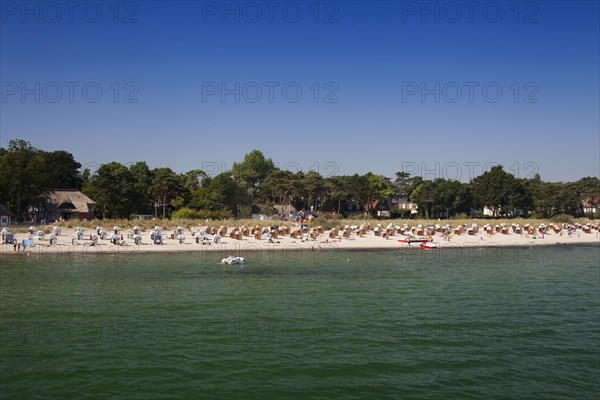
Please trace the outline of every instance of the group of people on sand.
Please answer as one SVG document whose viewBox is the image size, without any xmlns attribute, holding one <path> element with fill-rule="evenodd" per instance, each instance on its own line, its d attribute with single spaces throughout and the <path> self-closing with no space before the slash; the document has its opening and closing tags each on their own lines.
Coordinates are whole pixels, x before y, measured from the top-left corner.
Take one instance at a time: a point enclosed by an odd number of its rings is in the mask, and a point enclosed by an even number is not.
<svg viewBox="0 0 600 400">
<path fill-rule="evenodd" d="M 13 247 L 13 251 L 16 252 L 24 252 L 26 248 L 25 244 L 20 243 L 16 237 L 13 237 L 13 242 L 12 240 Z"/>
</svg>

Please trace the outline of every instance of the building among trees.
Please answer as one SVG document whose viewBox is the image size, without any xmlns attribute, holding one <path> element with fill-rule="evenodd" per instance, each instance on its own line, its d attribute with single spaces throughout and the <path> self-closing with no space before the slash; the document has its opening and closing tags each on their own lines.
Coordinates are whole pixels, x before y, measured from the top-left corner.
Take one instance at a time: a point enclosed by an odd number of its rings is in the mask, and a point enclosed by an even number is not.
<svg viewBox="0 0 600 400">
<path fill-rule="evenodd" d="M 90 219 L 94 218 L 94 207 L 96 203 L 78 190 L 74 189 L 55 189 L 47 194 L 36 197 L 32 202 L 33 206 L 29 209 L 29 213 L 35 223 L 40 223 L 44 221 L 48 223 L 58 220 L 83 219 Z"/>
<path fill-rule="evenodd" d="M 590 197 L 584 200 L 583 203 L 583 213 L 586 215 L 593 215 L 597 213 L 600 208 L 599 209 L 600 201 L 600 196 L 595 196 L 597 197 Z"/>
<path fill-rule="evenodd" d="M 0 226 L 9 226 L 11 223 L 11 219 L 16 215 L 13 213 L 7 208 L 4 205 L 0 204 Z"/>
</svg>

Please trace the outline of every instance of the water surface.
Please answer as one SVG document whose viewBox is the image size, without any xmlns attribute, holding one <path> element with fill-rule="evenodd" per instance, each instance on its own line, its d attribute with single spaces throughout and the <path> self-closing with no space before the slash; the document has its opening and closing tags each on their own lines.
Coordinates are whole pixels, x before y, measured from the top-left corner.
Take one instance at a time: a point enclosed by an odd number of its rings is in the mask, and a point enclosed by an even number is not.
<svg viewBox="0 0 600 400">
<path fill-rule="evenodd" d="M 254 255 L 244 268 L 220 265 L 220 255 L 192 254 L 152 254 L 2 258 L 0 269 L 0 399 L 181 399 L 200 398 L 255 399 L 464 398 L 597 398 L 600 391 L 600 328 L 599 249 L 595 247 L 532 249 L 504 249 L 491 252 L 334 252 Z"/>
</svg>

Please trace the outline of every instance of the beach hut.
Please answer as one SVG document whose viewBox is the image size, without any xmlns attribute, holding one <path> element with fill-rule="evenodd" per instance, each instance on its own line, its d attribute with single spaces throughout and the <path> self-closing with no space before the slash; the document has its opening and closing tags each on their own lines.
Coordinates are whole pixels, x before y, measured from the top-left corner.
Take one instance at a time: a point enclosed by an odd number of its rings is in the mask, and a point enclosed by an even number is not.
<svg viewBox="0 0 600 400">
<path fill-rule="evenodd" d="M 119 234 L 112 234 L 110 238 L 111 243 L 115 244 L 115 245 L 119 244 L 120 236 Z"/>
<path fill-rule="evenodd" d="M 1 244 L 2 243 L 6 243 L 8 235 L 12 235 L 11 230 L 5 227 L 0 231 Z"/>
<path fill-rule="evenodd" d="M 3 236 L 3 242 L 1 243 L 9 244 L 13 244 L 14 239 L 14 235 L 11 231 L 7 231 Z"/>
<path fill-rule="evenodd" d="M 430 236 L 434 234 L 435 232 L 435 226 L 432 224 L 428 224 L 426 228 L 426 235 Z"/>
<path fill-rule="evenodd" d="M 423 228 L 422 224 L 418 224 L 417 228 L 416 235 L 419 236 L 423 235 Z"/>
<path fill-rule="evenodd" d="M 9 210 L 4 205 L 0 204 L 0 225 L 3 226 L 9 226 L 11 223 L 11 221 L 15 216 L 16 215 Z"/>
</svg>

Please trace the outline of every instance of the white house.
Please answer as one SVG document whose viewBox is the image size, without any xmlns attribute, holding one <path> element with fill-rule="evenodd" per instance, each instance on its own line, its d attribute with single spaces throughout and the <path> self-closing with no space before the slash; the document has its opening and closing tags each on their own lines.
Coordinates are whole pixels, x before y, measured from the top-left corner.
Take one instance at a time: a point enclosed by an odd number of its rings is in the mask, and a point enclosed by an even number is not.
<svg viewBox="0 0 600 400">
<path fill-rule="evenodd" d="M 598 197 L 592 198 L 593 197 L 588 198 L 583 201 L 583 210 L 584 214 L 595 214 L 599 208 L 600 198 L 600 196 L 596 196 Z"/>
</svg>

